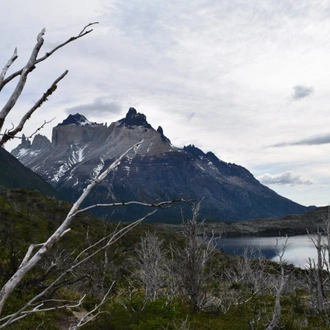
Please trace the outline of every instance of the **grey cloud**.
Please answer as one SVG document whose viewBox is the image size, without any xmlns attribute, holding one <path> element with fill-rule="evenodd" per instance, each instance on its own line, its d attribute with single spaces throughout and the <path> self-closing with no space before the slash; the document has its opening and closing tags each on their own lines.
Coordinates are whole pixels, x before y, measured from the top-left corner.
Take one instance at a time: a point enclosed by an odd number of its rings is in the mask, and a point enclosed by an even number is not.
<svg viewBox="0 0 330 330">
<path fill-rule="evenodd" d="M 308 87 L 309 86 L 297 85 L 293 87 L 294 92 L 293 90 L 292 99 L 294 100 L 298 100 L 307 97 L 312 94 L 314 90 L 312 86 Z"/>
<path fill-rule="evenodd" d="M 94 116 L 98 116 L 100 117 L 104 115 L 113 114 L 118 114 L 120 113 L 122 109 L 121 105 L 116 102 L 110 101 L 108 101 L 104 98 L 96 98 L 92 103 L 84 104 L 79 105 L 65 109 L 65 113 L 70 114 L 81 113 L 87 116 L 90 114 Z"/>
<path fill-rule="evenodd" d="M 330 134 L 325 134 L 323 135 L 315 136 L 300 140 L 291 142 L 285 142 L 272 145 L 272 147 L 279 147 L 301 145 L 316 145 L 329 144 L 330 142 Z"/>
<path fill-rule="evenodd" d="M 187 117 L 187 120 L 188 122 L 192 120 L 195 115 L 195 112 L 190 113 Z"/>
<path fill-rule="evenodd" d="M 309 180 L 305 180 L 301 179 L 300 175 L 296 175 L 289 171 L 279 174 L 272 175 L 268 173 L 262 175 L 257 178 L 262 184 L 269 185 L 273 184 L 282 185 L 289 185 L 293 186 L 298 185 L 310 185 L 313 183 Z"/>
</svg>

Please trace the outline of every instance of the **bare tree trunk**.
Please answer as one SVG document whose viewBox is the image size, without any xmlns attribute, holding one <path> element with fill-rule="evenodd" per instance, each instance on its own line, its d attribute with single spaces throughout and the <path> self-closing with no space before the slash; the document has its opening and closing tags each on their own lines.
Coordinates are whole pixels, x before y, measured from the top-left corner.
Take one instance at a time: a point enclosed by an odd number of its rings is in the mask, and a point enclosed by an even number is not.
<svg viewBox="0 0 330 330">
<path fill-rule="evenodd" d="M 316 246 L 315 246 L 317 250 L 317 307 L 320 312 L 324 309 L 324 299 L 323 278 L 323 268 L 322 247 L 322 239 L 321 234 L 322 233 L 318 232 L 317 237 Z"/>
<path fill-rule="evenodd" d="M 324 297 L 325 299 L 324 290 L 324 281 L 323 277 L 324 267 L 324 262 L 325 258 L 323 258 L 323 252 L 322 235 L 318 227 L 316 238 L 309 234 L 309 238 L 313 243 L 317 253 L 317 261 L 316 259 L 317 264 L 315 266 L 315 261 L 312 263 L 315 274 L 316 286 L 316 297 L 317 309 L 319 312 L 324 310 Z"/>
<path fill-rule="evenodd" d="M 276 291 L 275 303 L 273 317 L 271 323 L 268 325 L 267 330 L 272 330 L 277 327 L 278 327 L 281 315 L 281 305 L 280 301 L 281 295 L 285 285 L 284 268 L 283 264 L 282 266 L 281 264 L 281 269 L 280 282 L 278 287 Z"/>
<path fill-rule="evenodd" d="M 17 48 L 0 73 L 0 90 L 15 78 L 19 79 L 8 99 L 0 110 L 0 147 L 13 138 L 22 130 L 26 122 L 32 115 L 47 99 L 56 89 L 59 81 L 65 77 L 68 72 L 67 70 L 57 78 L 40 99 L 35 104 L 33 107 L 20 117 L 19 123 L 8 130 L 3 131 L 5 123 L 7 117 L 14 108 L 25 87 L 29 74 L 38 66 L 36 65 L 45 60 L 58 50 L 70 43 L 92 32 L 92 29 L 87 30 L 88 27 L 97 23 L 96 21 L 85 26 L 79 34 L 70 38 L 38 58 L 39 54 L 44 42 L 45 28 L 38 34 L 36 43 L 25 66 L 19 70 L 7 76 L 7 72 L 17 58 Z M 118 167 L 122 159 L 133 149 L 138 148 L 143 141 L 141 141 L 130 148 L 117 159 L 103 172 L 87 186 L 79 198 L 73 205 L 63 222 L 50 236 L 45 243 L 31 245 L 28 250 L 19 267 L 13 275 L 3 286 L 0 291 L 0 316 L 10 295 L 23 279 L 36 265 L 70 229 L 70 225 L 77 214 L 96 207 L 123 206 L 131 204 L 138 204 L 154 208 L 160 208 L 165 206 L 183 200 L 175 200 L 149 204 L 136 201 L 131 201 L 126 203 L 96 204 L 90 206 L 83 209 L 79 209 L 82 203 L 86 198 L 92 189 L 106 177 L 108 173 Z M 42 293 L 35 296 L 21 309 L 15 312 L 11 315 L 3 316 L 0 320 L 0 329 L 24 317 L 30 313 L 40 312 L 41 304 L 28 311 L 27 308 L 32 308 L 32 303 L 34 303 L 62 277 L 68 272 L 72 270 L 77 265 L 69 265 L 67 270 L 62 274 L 46 289 Z M 149 213 L 143 218 L 134 223 L 125 227 L 127 231 L 118 231 L 121 233 L 125 233 L 153 213 Z M 112 242 L 118 238 L 117 232 L 114 236 L 110 237 L 105 247 L 109 246 Z M 90 259 L 86 258 L 78 264 L 85 262 Z M 44 309 L 41 311 L 46 311 L 50 309 Z M 106 238 L 101 239 L 102 243 Z M 86 319 L 81 324 L 85 324 Z"/>
<path fill-rule="evenodd" d="M 37 244 L 42 246 L 31 258 L 34 246 L 29 249 L 19 268 L 15 273 L 2 288 L 0 292 L 0 315 L 1 315 L 4 305 L 7 300 L 9 296 L 12 292 L 26 275 L 46 254 L 52 247 L 66 232 L 70 230 L 69 227 L 73 219 L 77 213 L 80 213 L 79 208 L 81 204 L 86 198 L 92 189 L 106 177 L 110 171 L 114 169 L 119 166 L 121 160 L 128 152 L 137 147 L 141 144 L 141 141 L 130 148 L 115 161 L 102 173 L 91 183 L 87 187 L 79 198 L 73 205 L 66 218 L 63 222 L 57 229 L 48 239 L 45 243 Z"/>
<path fill-rule="evenodd" d="M 284 265 L 285 265 L 284 258 L 285 251 L 287 246 L 288 239 L 288 237 L 283 245 L 282 250 L 282 251 L 277 254 L 279 257 L 280 272 L 279 279 L 279 283 L 276 289 L 275 303 L 272 321 L 271 321 L 266 330 L 272 330 L 278 327 L 279 325 L 281 314 L 281 303 L 280 301 L 282 293 L 287 281 L 286 280 Z"/>
</svg>

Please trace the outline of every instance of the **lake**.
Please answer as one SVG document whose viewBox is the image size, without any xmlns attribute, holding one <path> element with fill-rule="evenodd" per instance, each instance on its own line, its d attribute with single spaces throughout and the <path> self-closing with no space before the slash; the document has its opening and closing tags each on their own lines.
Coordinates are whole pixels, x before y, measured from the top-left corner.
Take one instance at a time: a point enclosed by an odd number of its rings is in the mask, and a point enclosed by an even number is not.
<svg viewBox="0 0 330 330">
<path fill-rule="evenodd" d="M 279 259 L 275 252 L 281 252 L 286 240 L 286 237 L 234 237 L 232 238 L 222 238 L 219 243 L 219 245 L 225 253 L 240 255 L 244 254 L 244 250 L 247 248 L 252 249 L 259 249 L 266 258 L 277 262 Z M 291 263 L 298 267 L 305 267 L 308 258 L 315 259 L 316 257 L 316 250 L 313 244 L 307 235 L 300 235 L 298 236 L 293 236 L 288 238 L 288 244 L 285 253 L 284 258 L 286 262 Z M 276 243 L 278 240 L 278 245 L 276 248 Z"/>
</svg>

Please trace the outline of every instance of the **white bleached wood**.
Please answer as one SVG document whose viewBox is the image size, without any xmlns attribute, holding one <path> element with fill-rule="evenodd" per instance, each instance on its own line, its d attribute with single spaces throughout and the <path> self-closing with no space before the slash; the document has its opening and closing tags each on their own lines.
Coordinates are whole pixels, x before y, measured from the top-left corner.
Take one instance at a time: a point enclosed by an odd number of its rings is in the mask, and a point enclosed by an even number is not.
<svg viewBox="0 0 330 330">
<path fill-rule="evenodd" d="M 59 240 L 63 234 L 69 227 L 71 223 L 78 211 L 80 206 L 89 194 L 92 189 L 98 184 L 107 176 L 109 172 L 113 170 L 120 165 L 121 160 L 132 150 L 138 147 L 143 141 L 137 143 L 130 148 L 125 152 L 116 160 L 102 173 L 93 181 L 87 186 L 81 195 L 78 199 L 73 205 L 66 217 L 64 221 L 33 256 L 29 260 L 25 260 L 24 263 L 9 280 L 5 284 L 2 288 L 0 292 L 0 316 L 3 309 L 5 303 L 12 292 L 26 275 L 45 255 L 52 247 Z"/>
</svg>

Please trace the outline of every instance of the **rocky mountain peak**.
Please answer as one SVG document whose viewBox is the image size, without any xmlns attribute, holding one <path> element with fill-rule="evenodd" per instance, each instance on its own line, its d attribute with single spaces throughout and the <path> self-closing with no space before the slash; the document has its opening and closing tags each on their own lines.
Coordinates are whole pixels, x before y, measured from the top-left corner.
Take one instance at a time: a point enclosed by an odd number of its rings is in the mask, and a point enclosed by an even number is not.
<svg viewBox="0 0 330 330">
<path fill-rule="evenodd" d="M 187 146 L 184 146 L 183 150 L 194 156 L 198 158 L 199 157 L 204 157 L 205 155 L 205 153 L 200 149 L 196 147 L 194 146 L 196 145 L 191 144 Z"/>
<path fill-rule="evenodd" d="M 91 122 L 84 116 L 78 113 L 74 114 L 76 115 L 71 115 L 71 114 L 61 123 L 57 125 L 59 126 L 76 125 L 81 126 L 97 124 Z"/>
<path fill-rule="evenodd" d="M 125 118 L 120 120 L 120 125 L 124 125 L 129 128 L 132 128 L 132 126 L 142 126 L 146 128 L 152 128 L 150 124 L 147 122 L 146 117 L 144 114 L 140 113 L 138 113 L 136 109 L 132 107 L 130 107 L 127 114 Z"/>
<path fill-rule="evenodd" d="M 157 131 L 148 123 L 144 114 L 137 112 L 135 108 L 130 107 L 124 119 L 114 122 L 109 126 L 90 122 L 81 114 L 71 115 L 60 124 L 53 128 L 52 142 L 37 134 L 29 149 L 30 143 L 26 138 L 12 153 L 25 165 L 34 170 L 50 183 L 70 201 L 75 201 L 88 183 L 136 142 L 144 140 L 137 151 L 133 151 L 123 158 L 117 169 L 109 174 L 106 180 L 98 185 L 89 196 L 87 202 L 91 204 L 135 200 L 153 202 L 162 198 L 171 199 L 180 196 L 187 199 L 205 198 L 200 216 L 212 220 L 234 221 L 253 218 L 274 217 L 305 212 L 307 208 L 278 195 L 267 187 L 260 184 L 248 170 L 238 165 L 222 161 L 212 152 L 205 152 L 191 144 L 180 149 L 171 145 L 160 125 Z M 107 216 L 111 213 L 111 218 L 119 220 L 131 219 L 132 215 L 137 216 L 145 216 L 145 209 L 137 207 L 127 209 L 121 208 L 112 212 L 99 210 L 99 215 Z M 156 221 L 181 221 L 181 213 L 174 208 L 154 217 Z"/>
<path fill-rule="evenodd" d="M 31 147 L 31 143 L 29 139 L 26 138 L 24 134 L 22 136 L 21 144 L 21 148 L 25 148 L 27 149 Z"/>
<path fill-rule="evenodd" d="M 32 145 L 32 149 L 37 150 L 45 149 L 51 145 L 51 143 L 48 139 L 48 138 L 42 135 L 38 134 L 34 137 Z"/>
<path fill-rule="evenodd" d="M 157 129 L 157 131 L 161 136 L 162 141 L 166 143 L 171 143 L 169 139 L 164 135 L 163 129 L 160 125 Z"/>
</svg>

